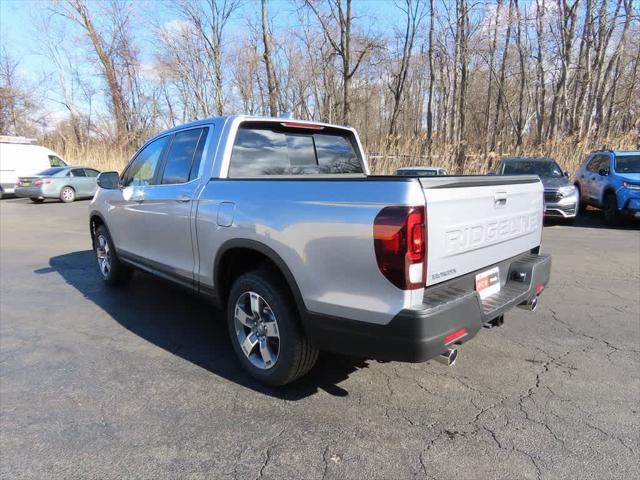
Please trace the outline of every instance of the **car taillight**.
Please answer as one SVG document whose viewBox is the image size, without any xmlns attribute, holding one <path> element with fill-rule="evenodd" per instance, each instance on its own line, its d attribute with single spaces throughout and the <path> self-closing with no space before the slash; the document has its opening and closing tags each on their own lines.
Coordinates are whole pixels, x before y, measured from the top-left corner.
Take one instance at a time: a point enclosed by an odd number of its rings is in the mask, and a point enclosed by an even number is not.
<svg viewBox="0 0 640 480">
<path fill-rule="evenodd" d="M 382 274 L 392 283 L 399 288 L 405 290 L 425 287 L 426 271 L 426 255 L 427 239 L 425 233 L 425 206 L 412 207 L 406 206 L 390 206 L 384 208 L 379 212 L 374 221 L 374 246 L 378 267 Z"/>
<path fill-rule="evenodd" d="M 38 180 L 34 182 L 34 185 L 38 186 L 47 185 L 53 183 L 49 180 Z"/>
</svg>

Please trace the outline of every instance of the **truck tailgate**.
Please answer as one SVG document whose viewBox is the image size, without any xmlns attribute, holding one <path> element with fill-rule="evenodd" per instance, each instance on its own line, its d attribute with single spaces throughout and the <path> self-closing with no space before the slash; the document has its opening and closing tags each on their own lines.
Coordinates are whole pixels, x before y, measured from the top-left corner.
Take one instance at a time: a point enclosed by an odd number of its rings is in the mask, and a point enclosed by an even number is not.
<svg viewBox="0 0 640 480">
<path fill-rule="evenodd" d="M 541 240 L 544 204 L 542 184 L 537 176 L 466 176 L 460 177 L 420 178 L 426 200 L 427 222 L 427 266 L 426 285 L 430 286 L 492 265 L 500 261 L 527 251 L 539 245 Z"/>
</svg>

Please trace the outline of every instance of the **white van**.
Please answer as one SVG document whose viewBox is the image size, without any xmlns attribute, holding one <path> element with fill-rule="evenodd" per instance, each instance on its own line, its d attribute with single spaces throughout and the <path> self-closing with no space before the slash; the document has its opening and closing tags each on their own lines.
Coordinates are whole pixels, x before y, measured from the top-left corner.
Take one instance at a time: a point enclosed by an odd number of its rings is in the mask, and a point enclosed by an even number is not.
<svg viewBox="0 0 640 480">
<path fill-rule="evenodd" d="M 67 163 L 55 152 L 45 147 L 28 143 L 31 140 L 18 137 L 12 137 L 2 136 L 0 139 L 0 197 L 6 194 L 12 194 L 19 176 L 32 176 L 51 167 L 62 166 L 67 166 Z"/>
</svg>

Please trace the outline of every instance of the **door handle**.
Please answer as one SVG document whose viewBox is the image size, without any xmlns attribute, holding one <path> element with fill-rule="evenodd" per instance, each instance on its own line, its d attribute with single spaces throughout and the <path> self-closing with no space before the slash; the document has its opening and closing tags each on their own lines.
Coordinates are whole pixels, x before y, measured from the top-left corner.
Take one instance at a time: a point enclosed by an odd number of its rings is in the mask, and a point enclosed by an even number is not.
<svg viewBox="0 0 640 480">
<path fill-rule="evenodd" d="M 179 195 L 176 199 L 177 202 L 185 203 L 190 201 L 191 199 L 191 197 L 187 195 L 183 194 L 181 195 Z"/>
</svg>

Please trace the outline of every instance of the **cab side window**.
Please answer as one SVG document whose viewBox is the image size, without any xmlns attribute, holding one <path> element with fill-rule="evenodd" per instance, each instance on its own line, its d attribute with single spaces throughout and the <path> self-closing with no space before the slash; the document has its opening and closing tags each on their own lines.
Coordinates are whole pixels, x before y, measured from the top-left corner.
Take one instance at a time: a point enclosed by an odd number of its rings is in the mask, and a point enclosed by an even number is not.
<svg viewBox="0 0 640 480">
<path fill-rule="evenodd" d="M 176 133 L 169 149 L 160 182 L 162 184 L 176 184 L 185 183 L 197 177 L 204 144 L 208 132 L 208 128 L 197 128 L 183 131 Z"/>
<path fill-rule="evenodd" d="M 152 184 L 156 170 L 170 136 L 164 136 L 150 143 L 141 151 L 138 154 L 130 164 L 123 174 L 121 182 L 123 187 L 132 186 L 144 186 Z"/>
<path fill-rule="evenodd" d="M 54 155 L 50 155 L 48 156 L 49 162 L 51 167 L 64 167 L 67 165 L 66 164 L 63 160 L 58 157 Z"/>
<path fill-rule="evenodd" d="M 93 169 L 89 169 L 85 168 L 84 170 L 87 177 L 97 177 L 99 173 L 98 171 Z"/>
<path fill-rule="evenodd" d="M 84 169 L 72 169 L 70 172 L 70 176 L 75 177 L 86 177 L 86 175 Z"/>
</svg>

